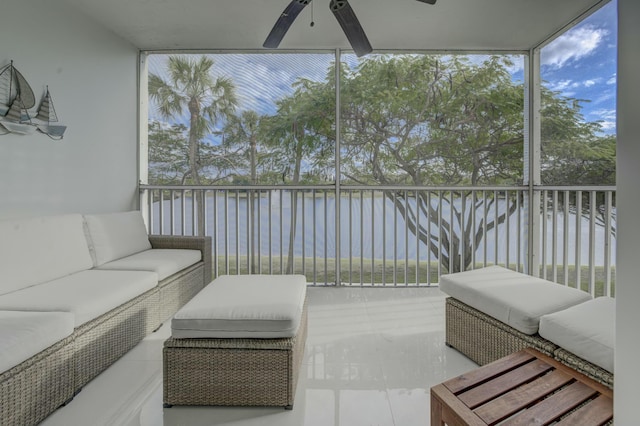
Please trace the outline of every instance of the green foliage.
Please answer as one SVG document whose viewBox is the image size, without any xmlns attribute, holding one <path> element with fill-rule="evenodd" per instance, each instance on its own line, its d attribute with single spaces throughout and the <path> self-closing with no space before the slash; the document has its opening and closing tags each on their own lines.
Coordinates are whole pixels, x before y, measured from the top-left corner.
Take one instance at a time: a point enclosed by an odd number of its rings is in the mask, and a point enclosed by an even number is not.
<svg viewBox="0 0 640 426">
<path fill-rule="evenodd" d="M 521 184 L 523 180 L 524 118 L 524 87 L 511 79 L 509 68 L 512 64 L 506 55 L 490 56 L 481 63 L 471 62 L 467 56 L 406 55 L 371 55 L 352 67 L 341 63 L 341 172 L 344 183 L 431 185 L 500 185 Z M 170 56 L 166 76 L 149 75 L 149 92 L 163 117 L 187 117 L 189 124 L 170 129 L 150 128 L 151 178 L 158 181 L 187 183 L 224 181 L 241 184 L 325 183 L 335 180 L 335 63 L 330 66 L 323 81 L 298 79 L 291 94 L 276 101 L 277 113 L 267 117 L 249 109 L 236 114 L 236 89 L 231 78 L 212 78 L 213 59 L 203 56 Z M 599 123 L 584 122 L 579 101 L 542 88 L 542 178 L 545 185 L 615 184 L 615 137 L 601 135 Z"/>
<path fill-rule="evenodd" d="M 335 149 L 335 89 L 332 78 L 329 74 L 325 82 L 315 82 L 301 78 L 294 86 L 295 90 L 290 96 L 276 101 L 277 113 L 262 120 L 264 142 L 272 156 L 272 167 L 277 170 L 282 170 L 282 183 L 315 183 L 322 180 L 322 176 L 331 176 L 334 169 Z"/>
<path fill-rule="evenodd" d="M 149 123 L 148 135 L 149 147 L 149 181 L 155 184 L 164 184 L 171 185 L 182 184 L 185 176 L 185 171 L 188 170 L 188 139 L 186 126 L 179 124 L 173 125 L 169 127 L 163 125 L 157 121 L 153 121 Z"/>
<path fill-rule="evenodd" d="M 601 127 L 598 122 L 585 122 L 581 112 L 580 100 L 562 96 L 559 92 L 555 92 L 542 88 L 542 111 L 541 176 L 543 184 L 550 185 L 615 185 L 616 149 L 616 137 L 610 135 L 600 136 Z"/>
<path fill-rule="evenodd" d="M 355 70 L 349 70 L 342 79 L 343 146 L 346 152 L 345 158 L 355 160 L 345 164 L 344 174 L 354 182 L 367 183 L 433 185 L 473 185 L 507 183 L 515 184 L 522 181 L 523 135 L 523 88 L 513 83 L 507 69 L 511 62 L 504 56 L 491 57 L 481 64 L 472 64 L 463 57 L 454 57 L 448 60 L 432 55 L 381 55 L 361 62 Z"/>
<path fill-rule="evenodd" d="M 264 116 L 251 109 L 236 113 L 236 89 L 231 78 L 212 78 L 213 60 L 206 56 L 173 56 L 169 58 L 166 78 L 153 74 L 149 76 L 149 92 L 163 117 L 186 117 L 188 124 L 164 127 L 157 123 L 150 123 L 150 178 L 153 183 L 238 184 L 316 184 L 334 181 L 338 172 L 345 184 L 442 186 L 521 185 L 524 177 L 524 86 L 512 80 L 509 69 L 513 64 L 507 55 L 488 56 L 483 62 L 473 62 L 463 55 L 371 55 L 352 66 L 342 62 L 340 69 L 340 171 L 335 171 L 336 127 L 335 63 L 330 66 L 323 82 L 300 78 L 294 84 L 292 93 L 276 101 L 276 114 Z M 542 179 L 544 184 L 560 185 L 615 184 L 615 136 L 601 136 L 601 124 L 584 121 L 579 100 L 542 88 Z M 388 190 L 386 194 L 406 220 L 408 227 L 441 261 L 446 270 L 459 271 L 472 260 L 470 248 L 478 246 L 486 232 L 498 226 L 516 206 L 516 199 L 506 199 L 507 209 L 497 217 L 478 221 L 472 230 L 466 216 L 499 200 L 468 201 L 472 207 L 466 211 L 459 210 L 456 197 L 443 201 L 452 212 L 452 224 L 443 218 L 428 198 L 418 193 L 413 204 L 401 194 Z M 291 217 L 290 238 L 294 238 L 297 218 Z M 419 217 L 428 218 L 435 226 L 425 228 Z M 293 253 L 289 252 L 287 270 L 292 270 Z M 297 197 L 294 192 L 291 211 L 296 212 Z"/>
<path fill-rule="evenodd" d="M 151 99 L 157 103 L 159 111 L 163 117 L 170 118 L 179 117 L 188 112 L 189 119 L 188 138 L 188 168 L 183 175 L 183 183 L 201 184 L 200 176 L 202 172 L 206 172 L 220 165 L 213 162 L 217 158 L 210 148 L 205 154 L 201 153 L 202 148 L 206 149 L 207 145 L 203 144 L 205 136 L 213 131 L 216 123 L 228 116 L 233 112 L 237 103 L 234 84 L 230 79 L 221 77 L 213 79 L 211 72 L 214 62 L 208 57 L 203 55 L 196 59 L 191 56 L 170 56 L 168 62 L 168 78 L 153 74 L 149 76 L 148 88 Z"/>
</svg>

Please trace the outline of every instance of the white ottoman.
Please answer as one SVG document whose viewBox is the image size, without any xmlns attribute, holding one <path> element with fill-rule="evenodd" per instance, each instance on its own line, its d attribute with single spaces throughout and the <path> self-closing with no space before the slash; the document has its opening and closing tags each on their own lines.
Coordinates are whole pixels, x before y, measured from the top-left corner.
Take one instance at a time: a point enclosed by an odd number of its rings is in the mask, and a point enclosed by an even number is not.
<svg viewBox="0 0 640 426">
<path fill-rule="evenodd" d="M 492 266 L 485 268 L 442 276 L 440 280 L 440 289 L 451 297 L 447 299 L 446 310 L 446 343 L 457 349 L 479 364 L 483 365 L 526 347 L 533 347 L 550 356 L 557 348 L 554 344 L 538 336 L 540 318 L 544 315 L 560 311 L 592 299 L 588 293 L 510 270 L 499 266 Z"/>
<path fill-rule="evenodd" d="M 307 330 L 306 299 L 306 278 L 301 275 L 240 275 L 218 277 L 177 312 L 172 320 L 172 337 L 165 342 L 163 353 L 164 383 L 164 407 L 175 405 L 281 406 L 291 409 L 293 404 L 299 371 L 303 356 Z"/>
</svg>

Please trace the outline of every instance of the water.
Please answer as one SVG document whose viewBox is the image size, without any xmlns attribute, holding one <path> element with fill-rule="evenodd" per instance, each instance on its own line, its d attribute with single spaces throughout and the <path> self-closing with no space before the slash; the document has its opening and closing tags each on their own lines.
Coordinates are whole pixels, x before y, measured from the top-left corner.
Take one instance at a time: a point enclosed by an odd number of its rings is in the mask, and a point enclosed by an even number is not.
<svg viewBox="0 0 640 426">
<path fill-rule="evenodd" d="M 273 191 L 270 198 L 263 193 L 256 203 L 253 223 L 248 216 L 247 199 L 245 193 L 237 196 L 232 192 L 226 199 L 222 194 L 207 197 L 206 235 L 212 235 L 218 253 L 247 255 L 252 233 L 254 247 L 260 247 L 260 255 L 288 255 L 292 205 L 290 192 Z M 394 208 L 393 201 L 383 197 L 355 196 L 350 200 L 346 194 L 341 199 L 340 222 L 341 258 L 357 257 L 389 259 L 412 260 L 437 260 L 438 253 L 429 253 L 426 243 L 417 240 L 415 234 L 406 229 L 403 214 Z M 335 196 L 318 192 L 315 198 L 308 194 L 298 198 L 297 219 L 293 249 L 295 256 L 336 258 Z M 488 262 L 505 263 L 508 257 L 510 263 L 515 263 L 519 250 L 522 262 L 527 244 L 527 215 L 523 207 L 510 215 L 507 221 L 488 231 L 475 250 L 477 260 L 482 262 L 486 254 Z M 589 260 L 589 219 L 580 216 L 580 233 L 581 239 L 579 255 L 583 265 Z M 568 218 L 568 264 L 576 264 L 576 215 L 569 213 Z M 606 257 L 604 227 L 595 226 L 595 265 L 603 266 Z M 565 215 L 559 211 L 557 218 L 557 263 L 563 263 L 564 244 L 563 237 Z M 186 196 L 184 208 L 184 235 L 193 235 L 192 199 Z M 183 234 L 182 199 L 177 197 L 174 201 L 174 226 L 176 234 Z M 171 201 L 165 200 L 163 204 L 163 233 L 168 234 L 171 228 Z M 552 261 L 552 221 L 548 220 L 546 258 L 549 265 Z M 446 202 L 440 206 L 434 196 L 432 207 L 442 211 L 442 221 L 450 222 L 451 212 Z M 154 204 L 154 222 L 153 233 L 159 233 L 159 202 Z M 505 200 L 498 200 L 497 213 L 503 215 L 507 206 Z M 615 237 L 611 239 L 611 264 L 615 264 Z M 429 224 L 426 216 L 420 215 L 419 224 L 426 229 Z M 454 234 L 460 235 L 460 225 L 454 216 Z M 476 213 L 476 224 L 483 219 L 483 211 L 481 207 Z M 492 222 L 496 211 L 491 207 L 486 218 Z M 438 221 L 431 223 L 431 233 L 436 234 Z M 461 203 L 459 199 L 453 205 L 459 211 Z M 409 207 L 415 209 L 415 200 L 410 199 Z M 465 224 L 470 220 L 468 210 L 465 216 Z"/>
</svg>

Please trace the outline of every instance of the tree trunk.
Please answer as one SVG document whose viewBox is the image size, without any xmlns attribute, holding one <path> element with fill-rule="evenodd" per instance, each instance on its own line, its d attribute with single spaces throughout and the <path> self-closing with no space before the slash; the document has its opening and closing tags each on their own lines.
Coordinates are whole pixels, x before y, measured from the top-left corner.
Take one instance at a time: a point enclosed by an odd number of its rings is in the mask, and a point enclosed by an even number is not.
<svg viewBox="0 0 640 426">
<path fill-rule="evenodd" d="M 199 166 L 198 162 L 199 152 L 199 144 L 198 123 L 201 111 L 198 99 L 194 97 L 190 99 L 188 106 L 190 113 L 189 146 L 189 157 L 188 157 L 190 172 L 194 185 L 200 185 Z M 193 195 L 196 201 L 197 215 L 197 235 L 202 236 L 205 234 L 205 208 L 204 204 L 205 200 L 204 193 L 200 190 L 196 190 Z"/>
<path fill-rule="evenodd" d="M 291 190 L 291 215 L 289 239 L 288 256 L 286 270 L 286 274 L 292 274 L 294 267 L 294 252 L 295 236 L 297 225 L 297 201 L 298 195 L 297 190 Z M 296 146 L 295 161 L 293 179 L 293 185 L 297 185 L 300 180 L 301 165 L 302 157 L 302 142 L 297 141 Z"/>
<path fill-rule="evenodd" d="M 427 246 L 433 255 L 439 259 L 442 266 L 450 273 L 464 271 L 470 266 L 473 259 L 471 247 L 478 248 L 484 238 L 484 234 L 505 222 L 506 218 L 514 213 L 518 207 L 515 200 L 505 199 L 508 204 L 506 211 L 498 216 L 497 220 L 489 220 L 485 223 L 483 219 L 476 223 L 476 229 L 472 229 L 470 217 L 466 213 L 455 210 L 452 200 L 443 199 L 443 204 L 447 203 L 454 210 L 453 219 L 461 226 L 463 218 L 467 226 L 462 229 L 461 236 L 454 233 L 454 223 L 449 223 L 444 216 L 440 219 L 440 224 L 438 219 L 443 213 L 430 205 L 428 196 L 424 192 L 418 196 L 417 210 L 413 208 L 403 196 L 395 196 L 395 206 L 402 217 L 406 212 L 408 230 L 418 237 L 421 242 Z M 488 208 L 498 200 L 481 200 L 476 203 L 471 203 L 473 212 L 469 214 L 475 214 L 476 210 L 485 203 L 490 203 Z M 417 226 L 416 215 L 428 218 L 432 225 L 430 233 L 422 220 Z M 392 192 L 386 192 L 387 198 L 393 200 Z M 464 242 L 464 252 L 460 254 L 460 247 Z"/>
</svg>

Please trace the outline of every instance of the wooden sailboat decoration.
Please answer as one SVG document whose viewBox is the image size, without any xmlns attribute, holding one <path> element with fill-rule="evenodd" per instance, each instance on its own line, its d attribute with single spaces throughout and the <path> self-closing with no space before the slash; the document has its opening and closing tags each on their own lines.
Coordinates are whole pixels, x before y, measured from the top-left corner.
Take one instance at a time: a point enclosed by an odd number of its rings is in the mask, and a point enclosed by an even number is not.
<svg viewBox="0 0 640 426">
<path fill-rule="evenodd" d="M 24 77 L 13 65 L 13 61 L 9 62 L 11 63 L 0 70 L 0 126 L 12 133 L 25 135 L 35 133 L 36 127 L 31 121 L 28 110 L 35 105 L 35 97 L 32 89 Z"/>
<path fill-rule="evenodd" d="M 37 129 L 51 138 L 57 140 L 62 139 L 66 128 L 64 125 L 57 125 L 51 124 L 59 121 L 56 113 L 48 86 L 47 85 L 46 93 L 38 110 L 38 112 L 35 118 L 43 122 L 45 124 L 37 124 Z"/>
</svg>

